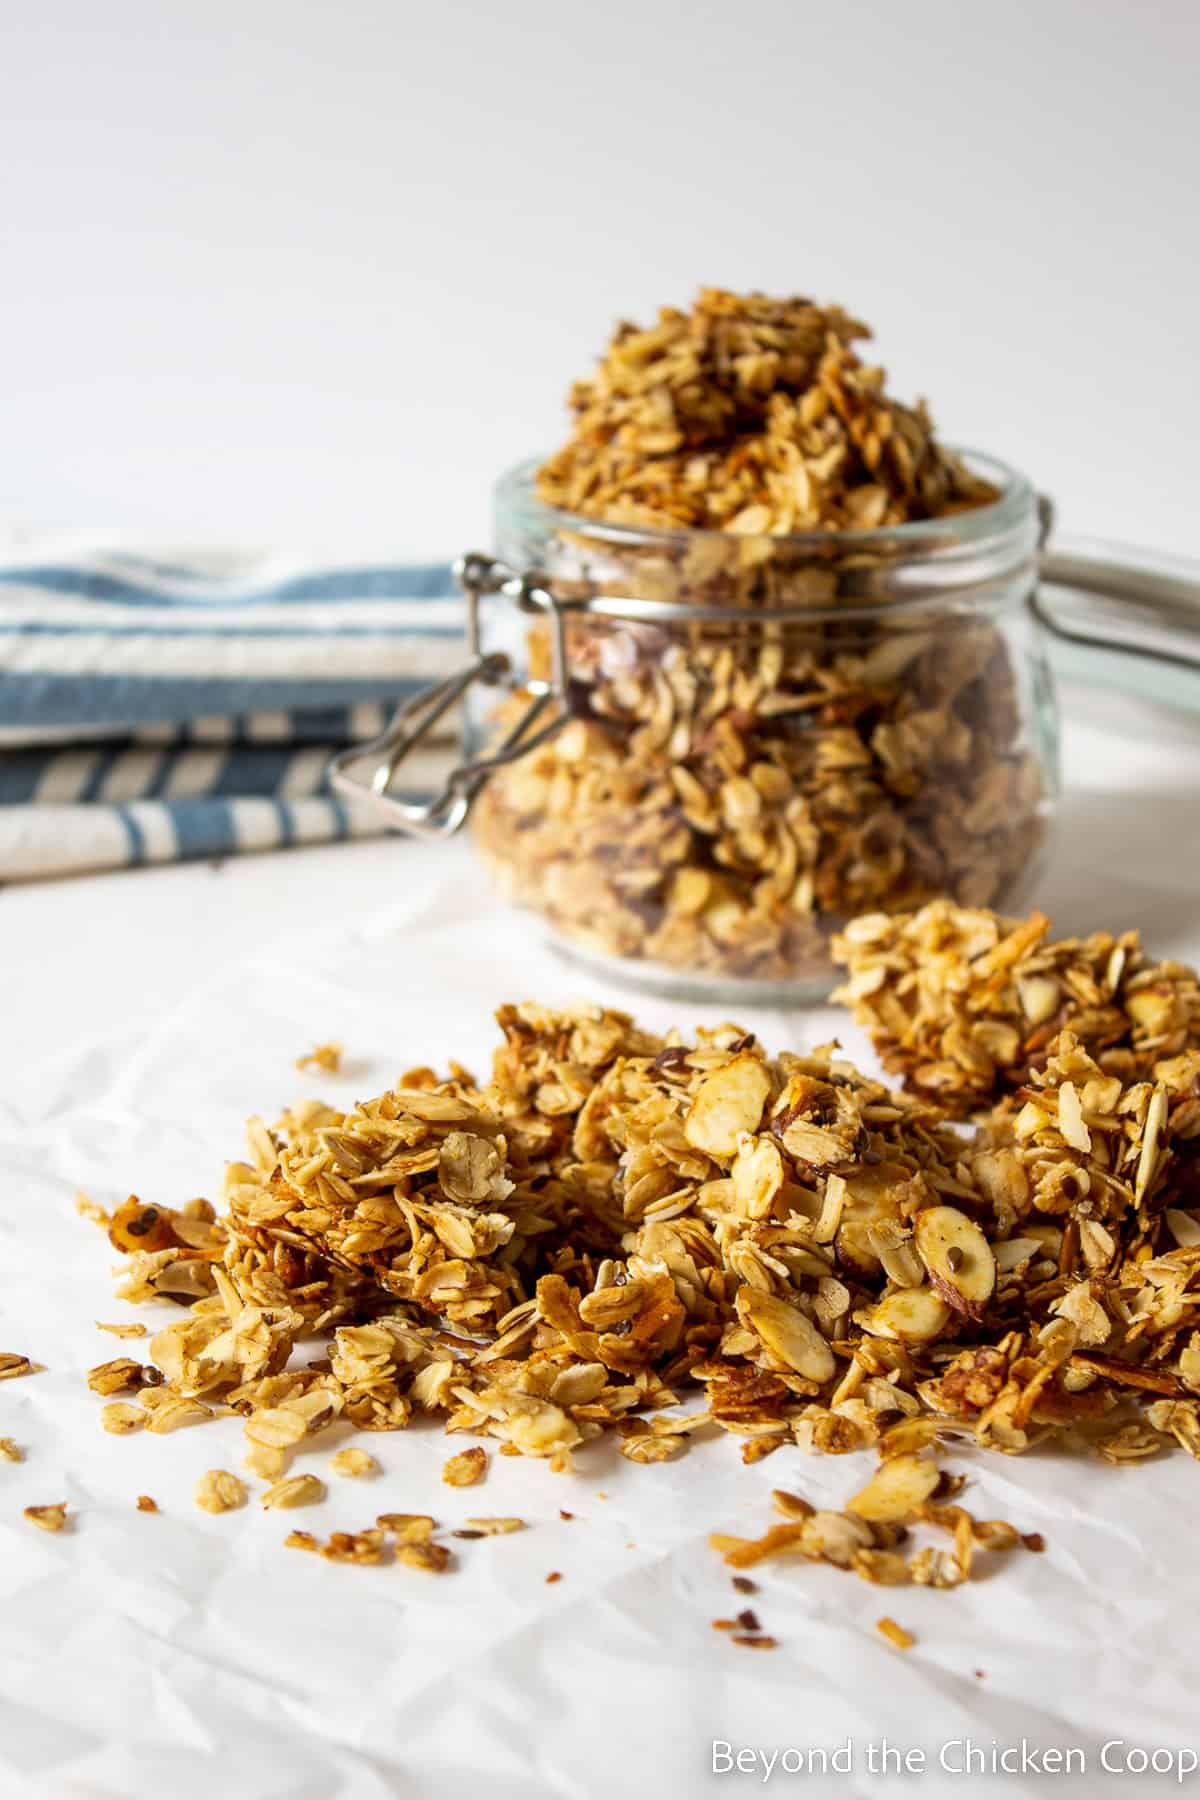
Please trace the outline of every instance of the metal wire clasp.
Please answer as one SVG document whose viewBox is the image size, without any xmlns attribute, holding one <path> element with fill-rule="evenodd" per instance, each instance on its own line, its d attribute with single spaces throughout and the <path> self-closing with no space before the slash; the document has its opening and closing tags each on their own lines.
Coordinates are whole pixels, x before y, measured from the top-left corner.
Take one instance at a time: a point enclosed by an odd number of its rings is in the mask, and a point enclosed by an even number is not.
<svg viewBox="0 0 1200 1800">
<path fill-rule="evenodd" d="M 328 780 L 335 790 L 350 797 L 369 800 L 393 822 L 411 834 L 435 839 L 453 836 L 467 819 L 472 801 L 493 770 L 520 757 L 561 729 L 567 717 L 567 660 L 564 616 L 561 606 L 536 574 L 517 575 L 499 560 L 474 551 L 456 560 L 453 573 L 466 598 L 469 663 L 461 670 L 401 704 L 380 736 L 337 753 L 328 764 Z M 531 700 L 519 718 L 488 755 L 454 765 L 440 789 L 425 801 L 405 800 L 390 793 L 397 773 L 411 752 L 427 741 L 437 724 L 476 682 L 529 693 Z M 551 680 L 523 680 L 516 675 L 510 657 L 502 651 L 484 652 L 481 639 L 481 601 L 497 593 L 527 612 L 543 612 L 551 622 Z M 536 728 L 554 701 L 556 714 Z"/>
</svg>

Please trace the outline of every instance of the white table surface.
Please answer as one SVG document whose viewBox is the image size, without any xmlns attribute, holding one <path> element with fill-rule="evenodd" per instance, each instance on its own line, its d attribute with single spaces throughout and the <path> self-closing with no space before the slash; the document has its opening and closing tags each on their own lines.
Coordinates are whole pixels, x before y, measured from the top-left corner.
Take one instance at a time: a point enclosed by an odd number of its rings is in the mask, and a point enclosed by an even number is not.
<svg viewBox="0 0 1200 1800">
<path fill-rule="evenodd" d="M 1081 1747 L 1092 1774 L 1066 1791 L 1167 1792 L 1169 1781 L 1102 1775 L 1097 1758 L 1104 1740 L 1200 1745 L 1190 1682 L 1200 1566 L 1190 1548 L 1197 1473 L 1183 1456 L 1132 1473 L 1045 1456 L 1015 1461 L 967 1456 L 977 1510 L 1044 1531 L 1050 1546 L 957 1593 L 885 1592 L 811 1565 L 764 1564 L 756 1609 L 782 1645 L 772 1656 L 736 1650 L 709 1627 L 736 1600 L 707 1532 L 763 1530 L 775 1484 L 836 1505 L 860 1483 L 867 1461 L 779 1454 L 749 1469 L 724 1437 L 661 1469 L 626 1465 L 604 1444 L 581 1453 L 573 1477 L 497 1456 L 484 1489 L 458 1497 L 437 1479 L 450 1444 L 431 1428 L 369 1441 L 385 1468 L 372 1486 L 337 1481 L 319 1513 L 207 1516 L 190 1503 L 197 1474 L 240 1460 L 240 1428 L 228 1419 L 163 1438 L 103 1436 L 82 1373 L 121 1348 L 92 1324 L 133 1314 L 109 1298 L 110 1249 L 72 1210 L 77 1186 L 109 1205 L 131 1190 L 172 1204 L 215 1186 L 246 1114 L 316 1090 L 347 1103 L 415 1061 L 486 1060 L 492 1007 L 505 998 L 612 998 L 656 1024 L 696 1022 L 697 1009 L 609 994 L 550 956 L 518 919 L 495 910 L 466 852 L 380 842 L 0 890 L 0 967 L 4 1007 L 0 1125 L 0 1347 L 32 1354 L 47 1372 L 0 1387 L 0 1430 L 28 1447 L 24 1465 L 0 1464 L 0 1795 L 60 1798 L 228 1794 L 235 1800 L 375 1800 L 383 1795 L 668 1796 L 758 1788 L 762 1774 L 710 1775 L 711 1739 L 764 1748 L 854 1745 L 853 1774 L 773 1776 L 772 1786 L 815 1793 L 962 1792 L 964 1781 L 938 1772 L 937 1747 L 951 1740 Z M 1081 689 L 1067 694 L 1062 831 L 1037 897 L 1062 931 L 1138 924 L 1156 950 L 1200 959 L 1200 719 Z M 379 1510 L 521 1513 L 532 1528 L 515 1537 L 465 1545 L 454 1576 L 328 1566 L 278 1547 L 285 1529 L 361 1527 Z M 883 1738 L 928 1751 L 930 1772 L 899 1784 L 867 1769 L 867 1746 Z M 831 1015 L 742 1012 L 774 1048 L 826 1035 Z M 337 1080 L 297 1076 L 291 1058 L 325 1035 L 345 1038 L 349 1067 Z M 23 1505 L 68 1497 L 79 1516 L 72 1532 L 44 1537 L 20 1519 Z M 970 1793 L 1057 1793 L 1065 1777 L 1017 1775 L 967 1781 Z M 907 1657 L 881 1643 L 873 1621 L 887 1611 L 919 1635 Z M 143 1491 L 159 1500 L 160 1518 L 132 1510 Z M 296 1465 L 323 1470 L 324 1446 Z"/>
</svg>

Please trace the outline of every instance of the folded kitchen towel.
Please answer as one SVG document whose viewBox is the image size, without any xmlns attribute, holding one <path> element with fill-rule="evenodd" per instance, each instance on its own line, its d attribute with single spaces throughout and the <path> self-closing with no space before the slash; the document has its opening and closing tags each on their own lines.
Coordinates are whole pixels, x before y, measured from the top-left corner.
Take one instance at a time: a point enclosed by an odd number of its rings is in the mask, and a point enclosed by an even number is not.
<svg viewBox="0 0 1200 1800">
<path fill-rule="evenodd" d="M 375 834 L 386 828 L 369 804 L 349 806 L 327 787 L 325 768 L 333 752 L 378 734 L 395 704 L 461 666 L 463 608 L 447 565 L 302 564 L 277 556 L 147 558 L 81 539 L 50 545 L 44 539 L 27 549 L 0 549 L 0 882 Z M 401 784 L 406 794 L 430 790 L 450 766 L 450 736 L 417 757 Z"/>
</svg>

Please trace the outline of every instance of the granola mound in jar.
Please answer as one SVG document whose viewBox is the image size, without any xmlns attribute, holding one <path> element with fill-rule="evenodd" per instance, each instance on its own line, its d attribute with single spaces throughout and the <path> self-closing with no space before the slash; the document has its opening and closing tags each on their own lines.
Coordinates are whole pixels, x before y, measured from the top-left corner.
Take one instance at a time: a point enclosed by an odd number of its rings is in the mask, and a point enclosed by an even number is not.
<svg viewBox="0 0 1200 1800">
<path fill-rule="evenodd" d="M 832 982 L 829 937 L 855 913 L 912 911 L 939 894 L 976 907 L 1001 903 L 1025 872 L 1041 839 L 1054 772 L 1047 688 L 1024 603 L 1034 580 L 1036 502 L 1020 476 L 941 446 L 924 408 L 900 405 L 851 347 L 867 330 L 839 308 L 703 290 L 690 314 L 666 308 L 649 331 L 621 325 L 594 375 L 572 389 L 573 434 L 541 468 L 517 471 L 498 492 L 498 552 L 507 567 L 534 571 L 561 612 L 569 716 L 560 728 L 494 772 L 475 803 L 476 843 L 511 899 L 539 911 L 574 946 L 658 985 L 712 987 L 751 981 L 824 993 Z M 555 620 L 543 613 L 525 630 L 530 687 L 550 680 Z M 527 688 L 490 713 L 484 733 L 507 734 L 530 701 Z"/>
</svg>

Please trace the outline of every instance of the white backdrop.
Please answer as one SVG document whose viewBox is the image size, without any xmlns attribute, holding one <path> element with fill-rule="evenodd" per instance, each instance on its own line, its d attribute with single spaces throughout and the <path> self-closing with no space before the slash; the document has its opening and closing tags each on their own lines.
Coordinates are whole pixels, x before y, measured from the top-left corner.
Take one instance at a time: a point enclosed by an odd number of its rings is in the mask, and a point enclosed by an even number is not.
<svg viewBox="0 0 1200 1800">
<path fill-rule="evenodd" d="M 0 461 L 0 520 L 115 528 L 194 541 L 233 539 L 440 556 L 485 530 L 489 481 L 503 465 L 557 438 L 566 384 L 600 346 L 615 315 L 641 316 L 707 282 L 839 298 L 871 319 L 900 394 L 928 393 L 945 433 L 1020 462 L 1059 497 L 1066 527 L 1193 549 L 1198 275 L 1194 197 L 1200 11 L 1188 0 L 836 0 L 758 0 L 758 4 L 499 0 L 45 0 L 8 10 L 0 34 L 0 280 L 5 436 Z"/>
</svg>

